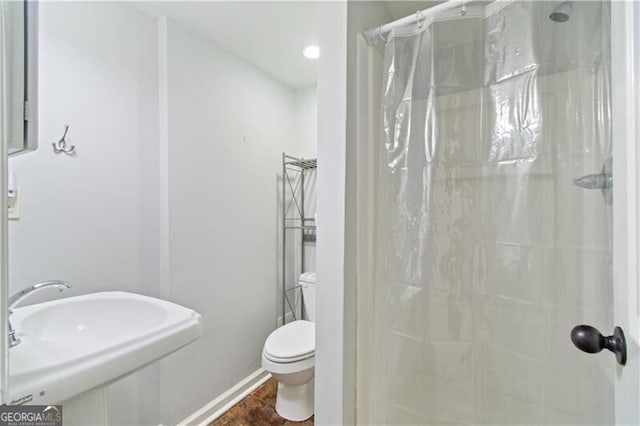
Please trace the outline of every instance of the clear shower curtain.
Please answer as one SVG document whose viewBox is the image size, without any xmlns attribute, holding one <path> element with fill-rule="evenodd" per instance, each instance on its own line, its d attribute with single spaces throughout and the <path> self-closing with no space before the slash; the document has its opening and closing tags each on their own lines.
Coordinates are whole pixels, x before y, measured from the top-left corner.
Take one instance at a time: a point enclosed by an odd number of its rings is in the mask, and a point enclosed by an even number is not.
<svg viewBox="0 0 640 426">
<path fill-rule="evenodd" d="M 363 417 L 371 424 L 612 424 L 614 363 L 607 357 L 588 356 L 573 348 L 568 335 L 574 324 L 591 323 L 604 330 L 612 330 L 611 209 L 599 191 L 578 188 L 573 179 L 599 171 L 610 155 L 610 91 L 609 4 L 600 2 L 574 2 L 569 22 L 555 23 L 548 18 L 555 2 L 503 2 L 468 10 L 466 16 L 439 22 L 425 22 L 393 32 L 387 41 L 384 60 L 383 131 L 376 217 L 378 269 L 371 304 L 374 321 L 364 327 L 371 338 L 366 370 L 371 388 Z"/>
</svg>

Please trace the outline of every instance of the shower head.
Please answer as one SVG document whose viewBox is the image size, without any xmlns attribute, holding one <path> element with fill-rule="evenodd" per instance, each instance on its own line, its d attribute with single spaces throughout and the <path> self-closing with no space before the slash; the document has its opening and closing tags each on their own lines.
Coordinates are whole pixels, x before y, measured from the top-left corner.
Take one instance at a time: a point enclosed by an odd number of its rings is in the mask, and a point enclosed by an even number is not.
<svg viewBox="0 0 640 426">
<path fill-rule="evenodd" d="M 569 20 L 571 11 L 572 9 L 571 0 L 564 0 L 554 8 L 552 12 L 549 17 L 553 22 L 563 23 Z"/>
</svg>

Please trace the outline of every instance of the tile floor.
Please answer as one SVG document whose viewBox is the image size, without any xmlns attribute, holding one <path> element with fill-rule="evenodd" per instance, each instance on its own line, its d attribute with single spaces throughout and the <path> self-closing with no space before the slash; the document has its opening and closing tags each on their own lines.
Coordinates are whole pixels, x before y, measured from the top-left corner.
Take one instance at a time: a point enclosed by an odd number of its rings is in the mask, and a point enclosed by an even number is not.
<svg viewBox="0 0 640 426">
<path fill-rule="evenodd" d="M 234 406 L 220 417 L 207 426 L 295 426 L 313 426 L 313 417 L 303 422 L 295 422 L 283 419 L 275 411 L 275 402 L 277 386 L 277 382 L 272 377 L 256 390 Z"/>
</svg>

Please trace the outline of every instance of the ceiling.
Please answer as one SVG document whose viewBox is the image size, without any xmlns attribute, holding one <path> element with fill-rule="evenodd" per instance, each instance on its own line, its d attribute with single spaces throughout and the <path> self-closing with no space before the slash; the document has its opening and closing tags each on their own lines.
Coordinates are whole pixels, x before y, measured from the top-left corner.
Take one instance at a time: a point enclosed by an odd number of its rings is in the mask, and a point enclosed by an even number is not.
<svg viewBox="0 0 640 426">
<path fill-rule="evenodd" d="M 291 88 L 300 88 L 316 84 L 317 76 L 317 61 L 305 58 L 302 54 L 304 46 L 318 43 L 317 1 L 139 1 L 132 3 L 138 8 L 155 16 L 166 16 L 205 36 L 228 51 L 246 60 Z M 393 19 L 400 18 L 437 4 L 442 1 L 396 1 L 390 0 L 385 2 Z"/>
<path fill-rule="evenodd" d="M 228 51 L 248 61 L 268 74 L 292 88 L 298 88 L 316 84 L 317 60 L 307 59 L 302 54 L 303 48 L 309 44 L 318 44 L 317 2 L 271 1 L 246 2 L 242 1 L 150 1 L 132 3 L 138 8 L 155 16 L 167 16 L 189 28 L 204 35 Z"/>
</svg>

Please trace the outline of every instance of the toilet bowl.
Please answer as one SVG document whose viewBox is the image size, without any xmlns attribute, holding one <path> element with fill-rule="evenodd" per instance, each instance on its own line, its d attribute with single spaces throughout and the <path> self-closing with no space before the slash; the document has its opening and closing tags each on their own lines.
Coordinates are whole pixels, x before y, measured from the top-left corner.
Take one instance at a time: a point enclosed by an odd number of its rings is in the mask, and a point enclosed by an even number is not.
<svg viewBox="0 0 640 426">
<path fill-rule="evenodd" d="M 306 420 L 314 414 L 314 376 L 315 354 L 315 325 L 313 321 L 315 314 L 315 273 L 306 273 L 301 275 L 300 279 L 308 320 L 297 320 L 287 324 L 273 331 L 265 341 L 262 356 L 262 365 L 278 382 L 275 411 L 283 418 L 294 421 Z"/>
</svg>

